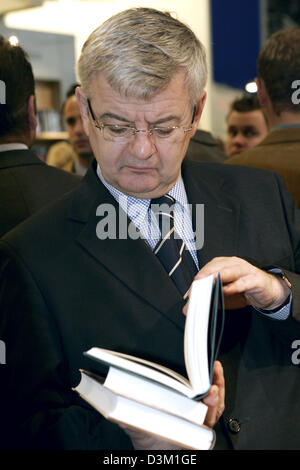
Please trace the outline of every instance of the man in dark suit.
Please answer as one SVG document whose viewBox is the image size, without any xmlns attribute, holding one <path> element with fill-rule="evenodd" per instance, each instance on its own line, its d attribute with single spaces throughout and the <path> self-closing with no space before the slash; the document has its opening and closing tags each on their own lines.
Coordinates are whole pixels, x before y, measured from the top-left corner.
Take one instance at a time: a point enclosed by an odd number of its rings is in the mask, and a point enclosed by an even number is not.
<svg viewBox="0 0 300 470">
<path fill-rule="evenodd" d="M 157 448 L 168 447 L 144 434 L 135 435 L 104 419 L 71 390 L 80 380 L 79 368 L 90 368 L 82 353 L 94 345 L 138 356 L 166 365 L 184 374 L 183 343 L 185 292 L 193 278 L 219 272 L 223 280 L 227 311 L 220 355 L 226 383 L 225 412 L 223 408 L 224 386 L 220 364 L 216 363 L 215 378 L 209 405 L 207 424 L 215 427 L 217 449 L 272 449 L 299 448 L 298 392 L 300 384 L 299 369 L 291 353 L 300 333 L 299 258 L 299 220 L 294 220 L 293 204 L 279 177 L 271 173 L 220 164 L 182 162 L 191 137 L 196 131 L 205 101 L 206 64 L 204 48 L 189 28 L 167 14 L 147 8 L 137 8 L 115 15 L 92 33 L 83 48 L 79 63 L 79 74 L 82 86 L 77 92 L 84 125 L 96 158 L 77 189 L 6 236 L 0 243 L 0 338 L 6 343 L 7 365 L 3 372 L 0 402 L 8 446 L 15 448 L 106 449 Z M 148 228 L 152 202 L 162 197 L 174 201 L 175 229 L 185 247 L 174 268 L 167 271 L 158 253 L 166 242 Z M 184 224 L 180 223 L 180 210 L 186 215 Z"/>
<path fill-rule="evenodd" d="M 37 124 L 35 110 L 34 79 L 31 66 L 22 48 L 18 46 L 13 46 L 3 38 L 0 38 L 0 78 L 5 85 L 5 103 L 0 104 L 0 236 L 46 205 L 72 189 L 79 183 L 80 178 L 70 175 L 65 172 L 50 168 L 35 155 L 30 149 L 34 141 Z"/>
</svg>

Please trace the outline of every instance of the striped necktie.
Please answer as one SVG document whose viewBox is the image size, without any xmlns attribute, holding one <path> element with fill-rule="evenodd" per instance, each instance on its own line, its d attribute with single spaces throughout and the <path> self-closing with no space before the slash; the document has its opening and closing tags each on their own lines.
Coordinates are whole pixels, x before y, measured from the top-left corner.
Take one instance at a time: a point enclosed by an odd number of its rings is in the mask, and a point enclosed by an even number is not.
<svg viewBox="0 0 300 470">
<path fill-rule="evenodd" d="M 159 227 L 161 233 L 161 237 L 154 249 L 155 254 L 162 264 L 177 287 L 184 299 L 185 299 L 193 279 L 197 272 L 197 268 L 193 259 L 183 240 L 178 235 L 175 231 L 174 222 L 174 206 L 175 202 L 174 198 L 167 194 L 161 197 L 151 200 L 150 208 L 155 215 L 157 219 Z"/>
</svg>

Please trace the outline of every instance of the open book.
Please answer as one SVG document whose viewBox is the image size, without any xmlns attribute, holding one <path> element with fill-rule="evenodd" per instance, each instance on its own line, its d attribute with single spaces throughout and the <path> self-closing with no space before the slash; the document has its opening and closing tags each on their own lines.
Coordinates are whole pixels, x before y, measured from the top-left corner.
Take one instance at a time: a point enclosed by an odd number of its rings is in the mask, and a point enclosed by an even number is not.
<svg viewBox="0 0 300 470">
<path fill-rule="evenodd" d="M 104 349 L 93 347 L 84 354 L 94 361 L 103 363 L 109 366 L 108 374 L 102 378 L 94 372 L 81 370 L 81 381 L 75 389 L 86 401 L 108 419 L 154 434 L 186 448 L 195 449 L 210 449 L 214 443 L 214 431 L 203 425 L 208 407 L 200 400 L 209 392 L 212 381 L 213 364 L 217 355 L 223 328 L 224 308 L 221 281 L 219 275 L 216 280 L 212 276 L 197 280 L 192 283 L 184 334 L 184 355 L 187 378 L 163 366 L 143 359 Z"/>
</svg>

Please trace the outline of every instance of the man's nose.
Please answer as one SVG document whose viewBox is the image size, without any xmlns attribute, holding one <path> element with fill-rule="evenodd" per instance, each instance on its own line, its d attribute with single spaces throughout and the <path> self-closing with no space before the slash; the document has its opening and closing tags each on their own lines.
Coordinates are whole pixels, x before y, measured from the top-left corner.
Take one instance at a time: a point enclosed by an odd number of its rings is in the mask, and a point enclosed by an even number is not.
<svg viewBox="0 0 300 470">
<path fill-rule="evenodd" d="M 241 146 L 241 147 L 245 145 L 245 139 L 242 133 L 241 134 L 240 132 L 236 134 L 232 140 L 235 145 Z"/>
<path fill-rule="evenodd" d="M 140 131 L 131 137 L 130 148 L 131 153 L 136 157 L 141 159 L 145 159 L 150 158 L 152 154 L 156 152 L 156 147 L 154 142 L 154 138 L 146 132 Z"/>
</svg>

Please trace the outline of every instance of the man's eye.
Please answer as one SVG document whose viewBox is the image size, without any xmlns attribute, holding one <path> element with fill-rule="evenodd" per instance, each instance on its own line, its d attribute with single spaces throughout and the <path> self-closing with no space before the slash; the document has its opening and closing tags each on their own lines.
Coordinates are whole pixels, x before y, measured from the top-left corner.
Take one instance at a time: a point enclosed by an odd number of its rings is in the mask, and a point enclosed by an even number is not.
<svg viewBox="0 0 300 470">
<path fill-rule="evenodd" d="M 118 135 L 125 135 L 129 133 L 130 131 L 131 130 L 127 127 L 113 126 L 113 125 L 111 126 L 106 126 L 108 130 L 111 134 Z"/>
<path fill-rule="evenodd" d="M 153 128 L 153 133 L 160 137 L 165 137 L 169 136 L 173 133 L 174 129 L 172 128 Z"/>
<path fill-rule="evenodd" d="M 247 137 L 252 137 L 257 135 L 257 131 L 256 133 L 255 129 L 247 129 L 244 131 L 244 135 Z"/>
<path fill-rule="evenodd" d="M 76 121 L 75 118 L 70 118 L 66 119 L 66 122 L 68 125 L 73 127 L 74 126 Z"/>
</svg>

